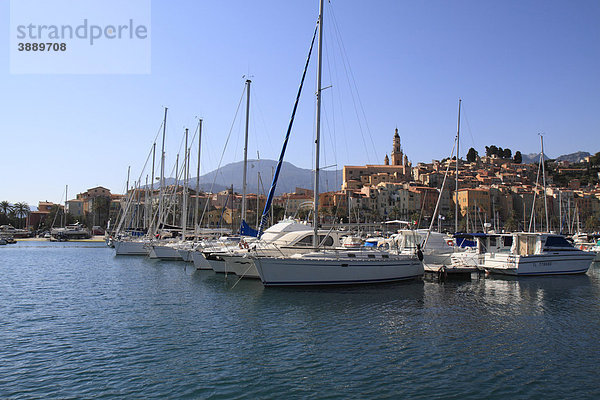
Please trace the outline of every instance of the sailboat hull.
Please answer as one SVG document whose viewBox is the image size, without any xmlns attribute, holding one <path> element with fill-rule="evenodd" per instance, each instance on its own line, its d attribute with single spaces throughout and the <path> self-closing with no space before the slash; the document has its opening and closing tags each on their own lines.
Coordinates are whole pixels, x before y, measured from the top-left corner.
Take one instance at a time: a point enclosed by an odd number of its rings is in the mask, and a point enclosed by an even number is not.
<svg viewBox="0 0 600 400">
<path fill-rule="evenodd" d="M 149 253 L 148 252 L 149 258 L 156 259 L 156 258 L 166 260 L 182 260 L 182 258 L 178 251 L 173 247 L 169 246 L 157 245 L 153 245 Z"/>
<path fill-rule="evenodd" d="M 253 259 L 255 265 L 262 281 L 265 286 L 292 286 L 315 285 L 347 285 L 377 283 L 416 279 L 424 274 L 423 264 L 417 259 L 413 257 L 400 258 L 392 260 L 370 260 L 366 259 L 352 260 L 344 258 L 319 259 L 309 258 L 264 258 L 258 257 Z"/>
<path fill-rule="evenodd" d="M 204 255 L 201 251 L 192 251 L 191 254 L 191 260 L 193 261 L 194 265 L 197 270 L 212 270 L 211 266 L 206 259 Z"/>
<path fill-rule="evenodd" d="M 243 278 L 260 279 L 259 273 L 251 259 L 241 256 L 221 256 L 225 261 L 227 270 L 234 273 L 239 276 Z"/>
<path fill-rule="evenodd" d="M 146 256 L 148 253 L 148 248 L 146 247 L 147 243 L 142 241 L 114 241 L 115 255 L 135 255 Z"/>
</svg>

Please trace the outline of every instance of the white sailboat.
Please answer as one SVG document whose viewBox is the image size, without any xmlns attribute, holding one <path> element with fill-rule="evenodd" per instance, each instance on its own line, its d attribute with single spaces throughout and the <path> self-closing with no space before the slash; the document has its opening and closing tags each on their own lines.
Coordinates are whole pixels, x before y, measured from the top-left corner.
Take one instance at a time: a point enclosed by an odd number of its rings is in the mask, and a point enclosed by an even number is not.
<svg viewBox="0 0 600 400">
<path fill-rule="evenodd" d="M 166 125 L 168 108 L 165 107 L 162 128 L 161 172 L 160 179 L 159 208 L 155 226 L 151 229 L 149 225 L 147 235 L 139 237 L 126 234 L 123 229 L 125 221 L 128 217 L 128 211 L 133 200 L 133 192 L 128 200 L 123 214 L 115 232 L 115 236 L 112 241 L 116 255 L 140 255 L 144 256 L 148 255 L 151 238 L 156 234 L 158 226 L 162 217 L 163 207 L 164 175 L 165 147 Z M 154 142 L 152 149 L 152 174 L 151 187 L 152 195 L 154 195 L 154 177 L 155 153 L 156 147 Z M 148 220 L 154 222 L 155 218 L 148 218 Z"/>
<path fill-rule="evenodd" d="M 250 257 L 260 276 L 262 283 L 266 286 L 325 285 L 356 284 L 386 282 L 413 279 L 423 275 L 423 265 L 416 255 L 406 255 L 395 252 L 374 250 L 351 250 L 347 249 L 333 250 L 319 250 L 318 224 L 319 220 L 319 175 L 321 95 L 323 20 L 323 0 L 320 0 L 318 28 L 317 94 L 315 155 L 313 251 L 308 253 L 277 257 L 269 256 L 265 257 L 255 256 Z M 288 136 L 286 136 L 285 147 Z"/>
</svg>

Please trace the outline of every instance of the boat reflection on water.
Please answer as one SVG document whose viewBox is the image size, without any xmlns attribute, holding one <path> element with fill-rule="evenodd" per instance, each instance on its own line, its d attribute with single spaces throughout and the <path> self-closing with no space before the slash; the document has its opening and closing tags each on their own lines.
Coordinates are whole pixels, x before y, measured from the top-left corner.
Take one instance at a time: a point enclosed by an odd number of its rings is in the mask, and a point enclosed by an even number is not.
<svg viewBox="0 0 600 400">
<path fill-rule="evenodd" d="M 573 306 L 577 303 L 577 299 L 597 295 L 592 284 L 592 278 L 586 274 L 579 275 L 567 275 L 518 277 L 498 275 L 490 275 L 485 280 L 485 297 L 487 302 L 499 304 L 512 305 L 521 303 L 536 304 L 545 308 L 568 302 Z"/>
</svg>

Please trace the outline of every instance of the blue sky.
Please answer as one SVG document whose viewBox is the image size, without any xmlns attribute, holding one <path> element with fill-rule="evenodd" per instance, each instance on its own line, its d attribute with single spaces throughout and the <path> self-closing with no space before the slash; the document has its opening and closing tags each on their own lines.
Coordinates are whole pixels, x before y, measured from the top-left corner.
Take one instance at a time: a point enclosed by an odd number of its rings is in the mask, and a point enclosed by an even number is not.
<svg viewBox="0 0 600 400">
<path fill-rule="evenodd" d="M 357 165 L 380 162 L 391 149 L 394 128 L 398 127 L 405 152 L 413 163 L 446 157 L 451 150 L 456 128 L 458 97 L 463 98 L 462 155 L 472 146 L 482 153 L 485 145 L 494 144 L 527 153 L 540 151 L 538 132 L 545 132 L 545 150 L 551 157 L 580 150 L 600 152 L 600 1 L 474 1 L 383 1 L 333 0 L 325 9 L 324 86 L 332 86 L 324 92 L 323 165 Z M 34 206 L 39 200 L 60 201 L 67 183 L 71 195 L 101 184 L 118 194 L 123 191 L 128 166 L 132 167 L 132 180 L 139 175 L 163 116 L 163 106 L 169 106 L 166 170 L 170 170 L 180 145 L 184 127 L 195 129 L 197 115 L 204 119 L 202 173 L 216 169 L 244 87 L 244 75 L 252 75 L 249 157 L 277 159 L 287 125 L 317 16 L 318 1 L 152 1 L 152 73 L 143 75 L 10 75 L 8 59 L 0 71 L 0 106 L 2 118 L 2 173 L 0 200 L 25 201 Z M 286 160 L 300 167 L 312 168 L 313 158 L 315 65 L 312 61 Z M 243 108 L 235 121 L 223 163 L 242 160 Z M 0 19 L 9 25 L 9 1 L 0 1 Z M 0 51 L 8 55 L 8 28 L 4 28 Z"/>
</svg>

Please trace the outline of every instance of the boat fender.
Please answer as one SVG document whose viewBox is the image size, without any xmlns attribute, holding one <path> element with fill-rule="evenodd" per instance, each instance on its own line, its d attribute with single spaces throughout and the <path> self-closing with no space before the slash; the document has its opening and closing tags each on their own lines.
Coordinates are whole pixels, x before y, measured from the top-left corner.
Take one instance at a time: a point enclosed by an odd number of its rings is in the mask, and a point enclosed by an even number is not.
<svg viewBox="0 0 600 400">
<path fill-rule="evenodd" d="M 420 245 L 417 245 L 417 251 L 416 253 L 419 260 L 419 261 L 423 261 L 424 257 L 422 252 L 420 248 Z"/>
</svg>

